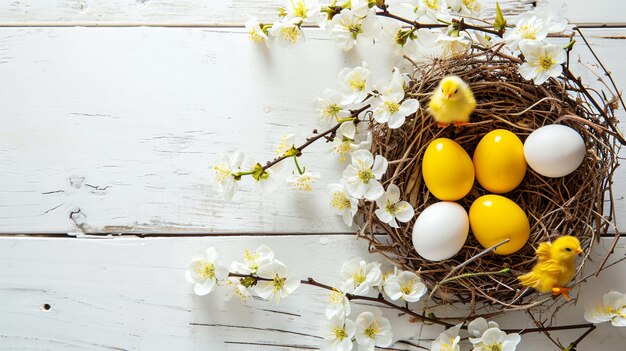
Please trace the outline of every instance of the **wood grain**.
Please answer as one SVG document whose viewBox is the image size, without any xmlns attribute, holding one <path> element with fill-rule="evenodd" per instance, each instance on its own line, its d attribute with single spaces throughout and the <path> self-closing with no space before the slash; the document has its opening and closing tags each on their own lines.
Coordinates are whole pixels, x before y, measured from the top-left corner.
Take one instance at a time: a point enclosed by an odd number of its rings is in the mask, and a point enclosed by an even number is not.
<svg viewBox="0 0 626 351">
<path fill-rule="evenodd" d="M 240 26 L 252 15 L 263 21 L 276 21 L 277 7 L 284 6 L 284 1 L 276 0 L 224 0 L 216 1 L 194 0 L 59 0 L 52 2 L 44 0 L 16 0 L 0 6 L 0 25 L 37 26 L 56 25 L 66 26 L 81 25 L 151 25 L 162 26 L 167 25 Z M 501 0 L 500 4 L 507 15 L 514 15 L 532 7 L 530 0 Z M 496 0 L 486 0 L 485 5 L 485 17 L 493 17 Z"/>
<path fill-rule="evenodd" d="M 326 292 L 305 285 L 279 304 L 261 301 L 251 301 L 243 305 L 237 301 L 223 302 L 220 290 L 214 295 L 199 297 L 193 295 L 191 286 L 183 279 L 187 263 L 196 253 L 208 246 L 216 246 L 224 263 L 239 259 L 244 248 L 254 249 L 261 244 L 269 245 L 290 270 L 303 278 L 310 276 L 331 284 L 337 281 L 340 264 L 350 256 L 360 255 L 370 260 L 381 260 L 380 256 L 367 254 L 366 242 L 356 240 L 353 236 L 312 235 L 304 237 L 291 236 L 172 239 L 92 239 L 0 238 L 0 340 L 1 350 L 164 350 L 168 349 L 187 350 L 199 349 L 224 350 L 286 350 L 315 349 L 319 347 Z M 583 322 L 583 304 L 611 289 L 626 291 L 622 268 L 613 267 L 588 282 L 580 293 L 580 303 L 563 308 L 556 321 L 557 325 Z M 581 350 L 620 350 L 626 330 L 603 324 L 580 346 Z M 385 314 L 391 318 L 396 338 L 434 338 L 442 328 L 408 323 L 405 318 L 396 316 L 393 311 L 385 310 Z M 518 350 L 552 350 L 543 336 L 525 335 Z M 498 320 L 502 327 L 524 327 L 529 323 L 524 315 L 512 314 Z M 580 331 L 555 334 L 565 343 L 576 338 Z M 605 249 L 598 247 L 587 270 L 591 272 Z M 435 311 L 438 315 L 463 314 L 463 309 L 447 309 Z M 622 240 L 613 259 L 624 257 L 626 249 Z M 352 318 L 356 317 L 364 307 L 354 307 Z M 404 348 L 399 343 L 393 348 Z"/>
<path fill-rule="evenodd" d="M 272 158 L 272 151 L 283 133 L 294 133 L 302 140 L 311 133 L 316 119 L 311 100 L 332 85 L 341 67 L 357 65 L 365 57 L 380 78 L 389 74 L 391 65 L 376 45 L 359 52 L 342 53 L 322 32 L 310 30 L 308 43 L 292 50 L 258 47 L 240 30 L 147 28 L 0 28 L 0 91 L 4 92 L 0 112 L 0 175 L 0 233 L 136 232 L 169 233 L 316 233 L 351 232 L 330 210 L 326 197 L 326 184 L 337 181 L 345 165 L 325 153 L 331 146 L 323 144 L 313 146 L 301 161 L 311 169 L 322 173 L 323 177 L 312 193 L 299 193 L 283 187 L 272 194 L 262 194 L 250 184 L 230 203 L 223 202 L 209 184 L 209 165 L 221 153 L 241 149 L 260 161 Z M 623 30 L 586 30 L 588 35 L 618 82 L 626 82 L 626 67 L 618 62 L 623 53 Z M 615 182 L 619 220 L 623 223 L 626 218 L 623 196 L 626 183 L 626 173 L 620 171 Z M 583 61 L 590 61 L 592 56 L 581 46 L 576 48 Z M 590 83 L 596 79 L 588 72 L 578 69 Z M 289 163 L 280 176 L 284 179 L 293 168 Z"/>
</svg>

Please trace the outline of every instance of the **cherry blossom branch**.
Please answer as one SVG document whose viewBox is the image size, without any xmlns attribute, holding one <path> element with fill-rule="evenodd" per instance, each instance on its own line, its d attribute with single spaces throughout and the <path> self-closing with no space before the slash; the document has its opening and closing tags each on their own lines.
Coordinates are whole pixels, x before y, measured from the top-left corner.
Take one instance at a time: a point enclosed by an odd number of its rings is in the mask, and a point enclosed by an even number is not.
<svg viewBox="0 0 626 351">
<path fill-rule="evenodd" d="M 268 162 L 262 168 L 264 172 L 271 167 L 284 160 L 291 157 L 295 156 L 299 157 L 304 149 L 318 140 L 329 135 L 336 133 L 340 126 L 344 123 L 357 117 L 361 113 L 369 108 L 371 106 L 368 104 L 356 110 L 351 110 L 351 117 L 342 120 L 331 128 L 323 132 L 309 138 L 307 138 L 306 142 L 299 146 L 294 149 L 297 151 L 292 154 L 287 153 Z"/>
<path fill-rule="evenodd" d="M 399 311 L 416 319 L 422 322 L 427 322 L 440 325 L 446 328 L 450 328 L 455 326 L 454 324 L 441 320 L 437 318 L 423 315 L 416 312 L 405 306 L 400 306 L 390 301 L 386 300 L 381 292 L 377 297 L 366 296 L 348 293 L 344 294 L 349 301 L 365 301 L 377 303 Z M 586 328 L 590 329 L 571 345 L 576 345 L 596 327 L 590 323 L 578 324 L 558 326 L 529 328 L 517 329 L 500 329 L 507 333 L 517 333 L 521 334 L 538 333 L 542 333 L 552 331 L 557 331 L 578 329 L 582 329 Z M 310 277 L 299 282 L 302 284 L 316 287 L 330 291 L 337 291 L 337 289 L 329 285 L 321 283 Z M 255 283 L 258 281 L 273 281 L 273 279 L 264 278 L 251 274 L 228 273 L 230 277 L 235 277 L 245 279 L 252 279 Z M 461 329 L 467 330 L 467 325 L 462 325 Z"/>
<path fill-rule="evenodd" d="M 421 23 L 404 18 L 389 12 L 385 9 L 385 10 L 376 12 L 377 17 L 378 16 L 391 18 L 410 25 L 414 27 L 414 29 L 429 28 L 443 28 L 448 27 L 448 24 L 442 23 L 433 24 Z M 468 29 L 475 30 L 494 35 L 502 37 L 504 31 L 498 31 L 490 29 L 487 27 L 480 27 L 465 23 L 464 19 L 452 19 L 452 25 L 457 27 L 458 30 L 461 31 Z"/>
</svg>

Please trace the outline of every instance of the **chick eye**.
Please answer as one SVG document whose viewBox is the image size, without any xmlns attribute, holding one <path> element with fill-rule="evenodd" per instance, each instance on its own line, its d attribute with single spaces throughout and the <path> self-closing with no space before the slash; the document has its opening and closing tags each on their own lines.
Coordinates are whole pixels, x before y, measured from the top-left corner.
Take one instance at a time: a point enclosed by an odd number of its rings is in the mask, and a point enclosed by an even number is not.
<svg viewBox="0 0 626 351">
<path fill-rule="evenodd" d="M 455 89 L 454 93 L 455 95 L 458 91 L 458 89 Z"/>
<path fill-rule="evenodd" d="M 566 251 L 570 252 L 573 250 L 570 248 L 565 248 Z"/>
</svg>

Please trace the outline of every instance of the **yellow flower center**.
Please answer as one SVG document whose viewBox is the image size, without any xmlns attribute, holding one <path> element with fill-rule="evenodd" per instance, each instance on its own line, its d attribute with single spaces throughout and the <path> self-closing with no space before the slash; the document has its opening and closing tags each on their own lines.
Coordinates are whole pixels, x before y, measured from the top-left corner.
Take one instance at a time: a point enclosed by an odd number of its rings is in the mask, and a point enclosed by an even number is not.
<svg viewBox="0 0 626 351">
<path fill-rule="evenodd" d="M 339 210 L 342 210 L 351 208 L 351 204 L 350 201 L 343 192 L 337 191 L 338 192 L 334 192 L 331 202 L 331 206 Z"/>
<path fill-rule="evenodd" d="M 425 3 L 428 8 L 435 10 L 439 8 L 439 0 L 425 0 Z"/>
<path fill-rule="evenodd" d="M 249 31 L 249 35 L 251 40 L 257 43 L 261 43 L 263 42 L 265 38 L 255 30 L 253 29 Z"/>
<path fill-rule="evenodd" d="M 376 336 L 379 332 L 378 326 L 376 321 L 374 321 L 364 330 L 363 334 L 372 339 L 375 339 Z"/>
<path fill-rule="evenodd" d="M 281 291 L 284 287 L 286 278 L 282 278 L 278 276 L 278 274 L 277 273 L 273 279 L 273 289 L 275 294 Z"/>
<path fill-rule="evenodd" d="M 311 191 L 312 189 L 312 184 L 315 180 L 314 178 L 308 175 L 300 175 L 296 180 L 293 185 L 298 189 L 306 191 Z"/>
<path fill-rule="evenodd" d="M 196 272 L 199 277 L 204 280 L 209 279 L 213 279 L 215 276 L 215 269 L 214 264 L 208 261 L 204 260 L 196 267 Z"/>
<path fill-rule="evenodd" d="M 491 345 L 487 346 L 489 347 L 489 351 L 502 351 L 502 344 L 493 344 L 495 345 Z"/>
<path fill-rule="evenodd" d="M 338 154 L 339 154 L 340 158 L 339 156 L 340 161 L 344 161 L 346 160 L 346 156 L 351 150 L 351 144 L 352 140 L 347 138 L 343 138 L 343 140 L 337 145 L 333 148 L 333 153 Z"/>
<path fill-rule="evenodd" d="M 327 106 L 326 106 L 323 113 L 325 117 L 337 117 L 337 114 L 343 110 L 343 107 L 337 104 L 332 104 Z"/>
<path fill-rule="evenodd" d="M 355 78 L 350 79 L 349 83 L 352 90 L 357 91 L 362 91 L 365 89 L 366 81 L 357 77 L 353 77 Z"/>
<path fill-rule="evenodd" d="M 522 39 L 526 39 L 535 40 L 536 38 L 536 28 L 526 23 L 516 29 L 519 35 Z"/>
<path fill-rule="evenodd" d="M 475 0 L 462 0 L 462 2 L 468 9 L 476 11 L 477 10 L 480 8 L 480 3 Z"/>
<path fill-rule="evenodd" d="M 215 165 L 213 168 L 218 182 L 223 183 L 231 174 L 231 170 L 227 167 L 226 167 L 222 164 L 218 165 Z"/>
<path fill-rule="evenodd" d="M 403 294 L 406 295 L 410 295 L 412 291 L 412 288 L 414 284 L 414 279 L 410 279 L 410 280 L 405 282 L 400 285 L 400 289 Z"/>
<path fill-rule="evenodd" d="M 283 136 L 280 143 L 277 147 L 275 151 L 276 154 L 281 155 L 282 155 L 292 147 L 293 145 L 294 144 L 290 145 L 287 142 L 287 135 L 283 135 Z"/>
<path fill-rule="evenodd" d="M 341 328 L 337 326 L 333 329 L 333 333 L 335 337 L 335 339 L 340 340 L 342 340 L 348 337 L 348 335 L 344 328 Z"/>
<path fill-rule="evenodd" d="M 401 105 L 396 102 L 389 101 L 385 101 L 384 104 L 385 108 L 391 113 L 395 113 L 399 111 L 400 106 Z"/>
<path fill-rule="evenodd" d="M 304 1 L 299 1 L 298 3 L 294 5 L 294 13 L 295 17 L 306 18 L 307 16 L 308 10 L 306 6 Z"/>
<path fill-rule="evenodd" d="M 359 268 L 353 275 L 353 279 L 354 281 L 356 287 L 366 281 L 366 276 L 361 268 Z"/>
<path fill-rule="evenodd" d="M 333 305 L 343 304 L 343 295 L 341 292 L 337 290 L 333 290 L 329 296 L 329 303 Z"/>
<path fill-rule="evenodd" d="M 261 256 L 257 253 L 251 254 L 249 250 L 245 248 L 244 255 L 244 260 L 248 266 L 251 270 L 257 270 L 258 268 L 258 260 Z"/>
<path fill-rule="evenodd" d="M 298 36 L 298 32 L 296 27 L 294 26 L 290 26 L 286 27 L 280 28 L 283 35 L 287 40 L 293 44 L 295 44 L 297 40 Z"/>
<path fill-rule="evenodd" d="M 540 57 L 538 63 L 539 67 L 543 70 L 548 70 L 551 68 L 554 63 L 553 59 L 552 58 L 548 56 L 543 56 L 545 57 Z"/>
</svg>

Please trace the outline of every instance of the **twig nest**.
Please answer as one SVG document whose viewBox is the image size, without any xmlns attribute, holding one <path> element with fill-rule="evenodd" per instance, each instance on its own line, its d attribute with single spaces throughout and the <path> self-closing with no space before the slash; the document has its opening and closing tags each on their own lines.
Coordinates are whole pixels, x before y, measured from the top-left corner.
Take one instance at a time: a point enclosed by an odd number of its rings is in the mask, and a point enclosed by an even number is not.
<svg viewBox="0 0 626 351">
<path fill-rule="evenodd" d="M 596 237 L 609 230 L 611 223 L 603 215 L 605 205 L 612 209 L 611 178 L 617 163 L 618 144 L 614 133 L 616 121 L 610 104 L 604 100 L 603 112 L 608 117 L 608 121 L 582 92 L 578 82 L 566 78 L 550 79 L 539 86 L 522 78 L 518 72 L 520 61 L 516 58 L 488 50 L 477 49 L 460 57 L 419 64 L 416 68 L 405 98 L 417 99 L 422 107 L 428 106 L 429 97 L 444 76 L 457 75 L 469 84 L 478 103 L 467 126 L 439 128 L 426 108 L 420 108 L 401 128 L 391 129 L 385 124 L 373 124 L 372 152 L 389 160 L 389 167 L 381 180 L 384 186 L 397 185 L 402 195 L 415 209 L 414 220 L 394 229 L 374 216 L 375 207 L 362 201 L 359 210 L 365 220 L 359 236 L 369 239 L 371 250 L 380 253 L 401 268 L 417 272 L 427 284 L 432 293 L 431 298 L 438 303 L 491 303 L 498 311 L 529 308 L 550 299 L 520 285 L 517 277 L 529 271 L 535 262 L 535 249 L 541 242 L 550 241 L 561 235 L 570 235 L 578 238 L 587 254 Z M 511 180 L 509 184 L 498 184 L 503 180 L 490 181 L 478 172 L 478 182 L 474 181 L 474 166 L 489 158 L 506 158 L 502 152 L 487 156 L 478 142 L 498 129 L 511 139 L 513 161 L 502 169 L 512 174 L 501 179 Z M 510 226 L 503 229 L 512 240 L 497 251 L 475 257 L 500 238 L 493 230 L 497 225 L 472 221 L 472 205 L 484 196 L 497 196 L 516 206 L 518 210 L 500 214 L 500 221 Z M 438 164 L 430 155 L 447 149 L 458 160 L 453 164 Z M 551 157 L 567 161 L 563 167 L 550 169 L 555 163 Z M 519 165 L 523 152 L 531 167 Z M 432 149 L 433 143 L 443 141 L 445 147 Z M 578 260 L 578 270 L 584 265 L 587 255 Z M 467 211 L 470 217 L 471 229 L 467 234 Z M 488 222 L 486 217 L 499 214 L 476 215 Z M 510 236 L 511 229 L 519 232 L 515 238 Z M 465 177 L 469 179 L 470 186 L 464 186 Z M 526 148 L 522 151 L 520 142 L 526 142 Z M 423 249 L 415 250 L 413 242 Z M 441 185 L 442 191 L 434 190 Z"/>
</svg>

